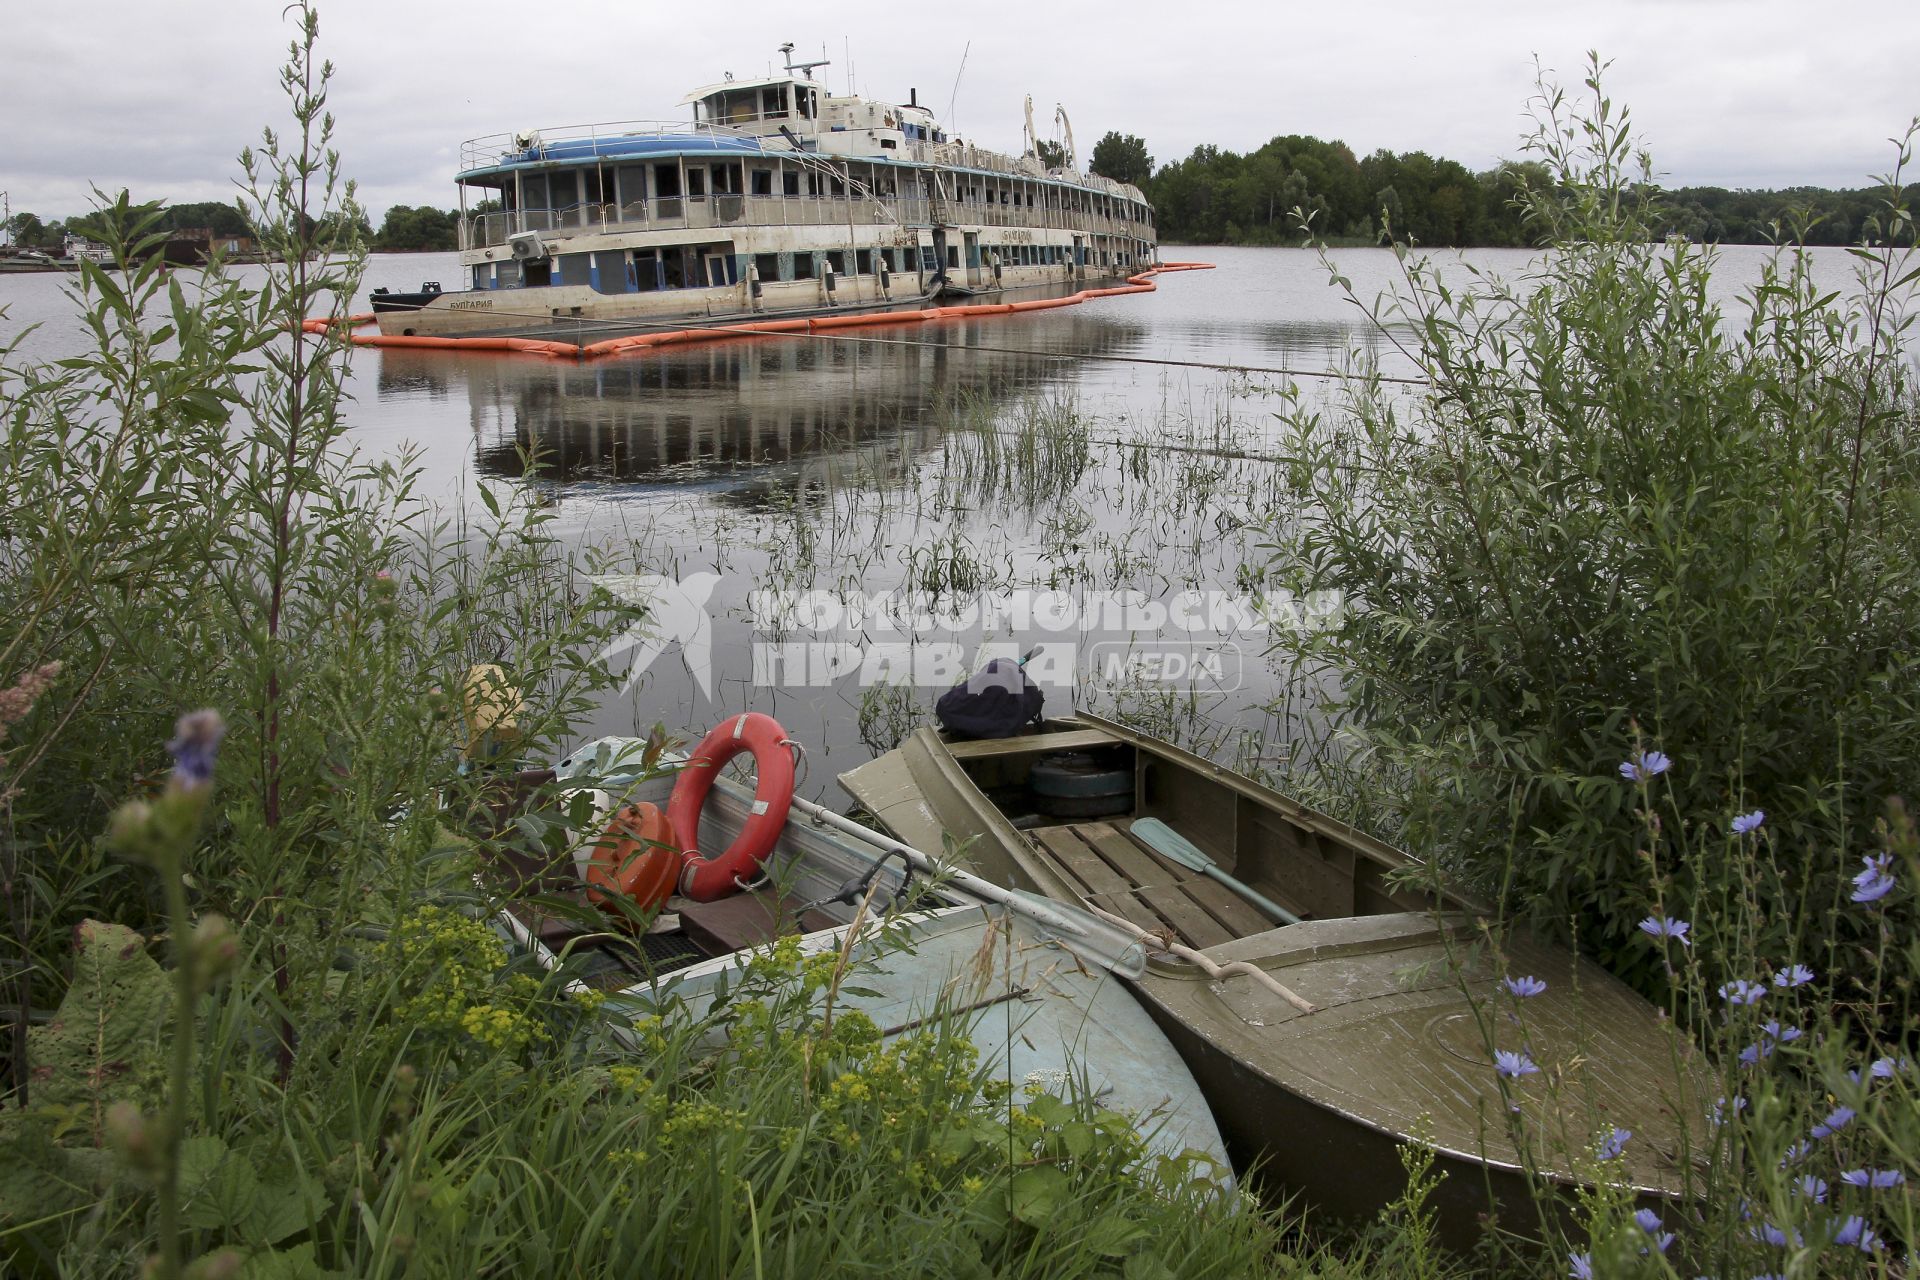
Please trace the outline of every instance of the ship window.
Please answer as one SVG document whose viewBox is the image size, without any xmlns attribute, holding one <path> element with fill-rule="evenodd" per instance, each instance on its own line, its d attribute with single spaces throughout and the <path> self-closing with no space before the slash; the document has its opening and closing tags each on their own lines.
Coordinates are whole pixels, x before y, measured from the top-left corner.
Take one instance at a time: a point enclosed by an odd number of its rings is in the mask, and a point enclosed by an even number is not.
<svg viewBox="0 0 1920 1280">
<path fill-rule="evenodd" d="M 846 255 L 844 251 L 831 251 L 826 256 L 835 274 L 843 276 L 847 274 L 846 265 Z"/>
<path fill-rule="evenodd" d="M 687 250 L 682 246 L 668 247 L 662 251 L 664 287 L 670 289 L 686 288 L 690 282 L 687 275 L 685 261 Z"/>
<path fill-rule="evenodd" d="M 785 118 L 787 114 L 785 99 L 784 86 L 767 86 L 762 88 L 760 93 L 761 113 L 764 118 L 773 119 Z"/>
<path fill-rule="evenodd" d="M 950 268 L 958 268 L 960 264 L 959 257 L 959 251 L 957 246 L 949 245 L 947 248 L 947 266 Z"/>
<path fill-rule="evenodd" d="M 525 208 L 532 210 L 545 210 L 551 208 L 547 176 L 543 174 L 523 176 L 521 185 Z"/>
<path fill-rule="evenodd" d="M 494 264 L 494 288 L 516 288 L 522 285 L 522 276 L 519 262 L 514 260 L 504 260 Z"/>
<path fill-rule="evenodd" d="M 780 276 L 780 255 L 776 253 L 755 253 L 753 257 L 753 269 L 758 272 L 762 280 L 778 280 Z"/>
<path fill-rule="evenodd" d="M 631 272 L 636 290 L 642 292 L 654 291 L 664 287 L 661 269 L 660 256 L 656 250 L 634 250 Z"/>
<path fill-rule="evenodd" d="M 603 203 L 602 171 L 597 168 L 583 171 L 584 193 L 585 202 L 593 204 Z"/>
<path fill-rule="evenodd" d="M 593 255 L 594 271 L 592 286 L 598 292 L 609 294 L 619 294 L 633 291 L 633 284 L 625 253 L 617 251 L 602 251 Z"/>
<path fill-rule="evenodd" d="M 586 285 L 590 283 L 591 277 L 590 255 L 585 253 L 565 254 L 559 257 L 560 275 L 560 283 L 564 285 Z"/>
<path fill-rule="evenodd" d="M 687 191 L 688 198 L 695 200 L 704 199 L 706 192 L 706 173 L 698 168 L 691 168 L 686 171 Z"/>
<path fill-rule="evenodd" d="M 662 198 L 678 197 L 681 193 L 679 166 L 675 163 L 662 163 L 654 165 L 654 194 Z"/>
<path fill-rule="evenodd" d="M 871 250 L 861 249 L 856 252 L 856 274 L 865 276 L 873 274 L 873 255 Z"/>
<path fill-rule="evenodd" d="M 623 166 L 616 170 L 620 203 L 627 204 L 638 203 L 646 198 L 646 178 L 644 166 Z"/>
<path fill-rule="evenodd" d="M 551 284 L 551 263 L 549 259 L 537 262 L 527 262 L 523 264 L 523 276 L 525 287 L 544 287 Z"/>
<path fill-rule="evenodd" d="M 814 278 L 815 273 L 814 254 L 806 252 L 797 252 L 792 255 L 793 265 L 792 278 L 798 280 Z"/>
<path fill-rule="evenodd" d="M 888 138 L 881 138 L 880 143 L 881 149 L 897 149 L 897 144 L 895 140 Z"/>
<path fill-rule="evenodd" d="M 796 197 L 800 194 L 800 175 L 797 170 L 790 168 L 783 168 L 781 175 L 783 196 Z"/>
<path fill-rule="evenodd" d="M 477 264 L 472 268 L 473 288 L 477 290 L 490 288 L 490 280 L 491 268 L 489 264 Z"/>
<path fill-rule="evenodd" d="M 753 169 L 751 176 L 751 193 L 755 196 L 772 196 L 772 171 L 768 169 Z"/>
</svg>

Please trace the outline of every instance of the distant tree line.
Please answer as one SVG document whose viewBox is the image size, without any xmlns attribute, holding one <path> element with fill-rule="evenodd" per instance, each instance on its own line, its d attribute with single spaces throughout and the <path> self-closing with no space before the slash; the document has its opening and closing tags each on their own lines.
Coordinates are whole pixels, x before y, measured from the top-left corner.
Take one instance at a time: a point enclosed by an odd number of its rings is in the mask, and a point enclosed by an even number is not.
<svg viewBox="0 0 1920 1280">
<path fill-rule="evenodd" d="M 389 208 L 377 233 L 361 213 L 352 216 L 363 241 L 374 251 L 446 251 L 458 248 L 458 211 L 400 205 Z M 186 202 L 162 207 L 156 231 L 176 233 L 199 229 L 209 229 L 216 238 L 250 237 L 252 231 L 236 205 L 218 202 Z M 47 221 L 28 211 L 15 212 L 5 223 L 10 243 L 18 247 L 60 250 L 68 233 L 95 238 L 92 214 Z"/>
<path fill-rule="evenodd" d="M 1526 246 L 1534 242 L 1514 199 L 1523 184 L 1542 186 L 1548 179 L 1543 165 L 1511 161 L 1477 173 L 1456 162 L 1417 151 L 1397 154 L 1382 148 L 1360 159 L 1344 144 L 1301 135 L 1283 135 L 1244 155 L 1207 145 L 1157 169 L 1143 139 L 1110 131 L 1095 147 L 1088 163 L 1091 172 L 1138 186 L 1156 209 L 1159 240 L 1174 243 L 1274 245 L 1299 242 L 1298 210 L 1310 215 L 1315 234 L 1334 241 L 1374 243 L 1390 236 L 1432 246 Z M 1793 238 L 1815 245 L 1851 245 L 1884 195 L 1878 188 L 1834 191 L 1810 186 L 1764 191 L 1687 186 L 1660 193 L 1661 233 L 1703 242 L 1758 244 Z M 425 206 L 392 205 L 376 232 L 362 214 L 354 217 L 365 243 L 378 252 L 451 251 L 458 248 L 459 212 Z M 162 230 L 210 229 L 217 237 L 245 237 L 250 229 L 235 205 L 217 202 L 188 202 L 164 207 Z M 22 210 L 4 224 L 14 246 L 58 250 L 68 232 L 87 236 L 91 215 L 47 222 Z M 1040 142 L 1042 161 L 1063 166 L 1068 159 L 1058 143 Z M 1909 203 L 1920 203 L 1920 185 L 1908 189 Z"/>
<path fill-rule="evenodd" d="M 1301 238 L 1297 210 L 1310 215 L 1316 234 L 1333 240 L 1376 242 L 1388 236 L 1436 246 L 1525 246 L 1534 242 L 1514 198 L 1524 184 L 1540 188 L 1549 180 L 1543 165 L 1512 161 L 1475 173 L 1459 163 L 1417 151 L 1397 154 L 1382 148 L 1360 159 L 1343 143 L 1299 135 L 1283 135 L 1244 155 L 1212 146 L 1199 146 L 1186 158 L 1155 168 L 1143 139 L 1110 131 L 1093 149 L 1090 171 L 1139 186 L 1156 209 L 1159 239 L 1170 243 L 1293 244 Z M 1732 191 L 1715 187 L 1688 187 L 1660 192 L 1661 232 L 1702 242 L 1763 243 L 1796 237 L 1818 246 L 1856 243 L 1866 219 L 1885 196 L 1876 188 L 1835 191 L 1807 186 L 1775 191 Z"/>
</svg>

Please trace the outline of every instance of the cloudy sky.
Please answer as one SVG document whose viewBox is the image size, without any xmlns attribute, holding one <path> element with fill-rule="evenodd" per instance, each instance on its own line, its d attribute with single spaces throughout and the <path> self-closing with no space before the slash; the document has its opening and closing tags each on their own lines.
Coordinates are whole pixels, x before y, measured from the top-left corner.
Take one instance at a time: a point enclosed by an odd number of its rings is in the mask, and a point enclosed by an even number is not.
<svg viewBox="0 0 1920 1280">
<path fill-rule="evenodd" d="M 695 84 L 765 73 L 783 40 L 835 63 L 821 73 L 831 86 L 903 101 L 911 87 L 969 141 L 1016 150 L 1024 95 L 1032 93 L 1044 135 L 1057 102 L 1066 105 L 1082 154 L 1108 129 L 1141 135 L 1161 163 L 1204 143 L 1245 151 L 1282 132 L 1344 140 L 1357 152 L 1423 150 L 1481 168 L 1519 152 L 1537 61 L 1576 89 L 1588 49 L 1614 60 L 1607 90 L 1629 108 L 1672 184 L 1856 186 L 1889 166 L 1889 138 L 1920 112 L 1920 4 L 1874 0 L 1842 6 L 1768 0 L 1386 0 L 1305 5 L 1286 0 L 1201 0 L 1201 4 L 1011 0 L 920 6 L 755 0 L 551 4 L 529 0 L 321 0 L 323 53 L 337 64 L 332 100 L 343 158 L 376 222 L 391 203 L 452 205 L 460 140 L 509 130 L 598 121 L 685 118 L 677 100 Z M 292 31 L 274 0 L 18 0 L 0 10 L 0 183 L 13 205 L 50 218 L 84 210 L 90 185 L 177 200 L 230 198 L 237 151 L 283 117 L 274 71 Z"/>
</svg>

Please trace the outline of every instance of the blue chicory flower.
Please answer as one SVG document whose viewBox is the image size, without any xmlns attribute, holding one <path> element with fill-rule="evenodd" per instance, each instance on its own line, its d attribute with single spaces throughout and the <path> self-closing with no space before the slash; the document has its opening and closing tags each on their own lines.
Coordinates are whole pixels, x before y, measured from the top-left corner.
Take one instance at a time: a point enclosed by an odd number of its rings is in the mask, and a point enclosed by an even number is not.
<svg viewBox="0 0 1920 1280">
<path fill-rule="evenodd" d="M 1854 890 L 1850 897 L 1853 902 L 1863 904 L 1878 902 L 1895 888 L 1896 878 L 1887 870 L 1892 859 L 1890 854 L 1883 852 L 1863 859 L 1864 869 L 1853 878 Z"/>
<path fill-rule="evenodd" d="M 1598 1158 L 1603 1161 L 1616 1159 L 1622 1154 L 1626 1143 L 1633 1137 L 1632 1131 L 1614 1127 L 1607 1138 L 1603 1140 L 1598 1149 Z"/>
<path fill-rule="evenodd" d="M 1872 1252 L 1878 1249 L 1879 1241 L 1875 1232 L 1868 1226 L 1864 1217 L 1857 1215 L 1848 1215 L 1833 1236 L 1833 1243 L 1841 1245 L 1858 1247 L 1862 1252 Z"/>
<path fill-rule="evenodd" d="M 1585 1253 L 1574 1253 L 1569 1255 L 1569 1274 L 1570 1280 L 1593 1280 L 1594 1272 L 1590 1255 Z"/>
<path fill-rule="evenodd" d="M 1725 1111 L 1729 1104 L 1729 1100 L 1723 1097 L 1715 1101 L 1709 1119 L 1716 1126 L 1724 1123 Z M 1746 1098 L 1736 1096 L 1731 1102 L 1731 1110 L 1736 1115 L 1745 1110 L 1748 1104 Z"/>
<path fill-rule="evenodd" d="M 1773 984 L 1781 989 L 1802 987 L 1815 979 L 1815 973 L 1805 965 L 1796 963 L 1773 975 Z"/>
<path fill-rule="evenodd" d="M 1759 828 L 1764 822 L 1766 816 L 1764 810 L 1757 809 L 1748 813 L 1739 815 L 1731 820 L 1731 830 L 1736 835 L 1745 835 Z"/>
<path fill-rule="evenodd" d="M 1903 1058 L 1882 1057 L 1874 1061 L 1869 1069 L 1872 1076 L 1881 1079 L 1890 1079 L 1897 1073 L 1905 1071 L 1909 1064 L 1908 1060 Z"/>
<path fill-rule="evenodd" d="M 1500 1074 L 1510 1079 L 1515 1079 L 1539 1072 L 1540 1068 L 1523 1052 L 1500 1050 L 1495 1053 L 1495 1065 Z"/>
<path fill-rule="evenodd" d="M 1855 1111 L 1845 1106 L 1837 1106 L 1823 1121 L 1812 1128 L 1811 1136 L 1816 1139 L 1823 1139 L 1845 1128 L 1855 1117 Z"/>
<path fill-rule="evenodd" d="M 1667 771 L 1671 765 L 1671 760 L 1663 753 L 1656 750 L 1648 752 L 1639 752 L 1619 766 L 1619 772 L 1624 779 L 1633 782 L 1644 781 Z"/>
<path fill-rule="evenodd" d="M 1721 986 L 1717 993 L 1732 1006 L 1748 1006 L 1756 1003 L 1768 993 L 1764 983 L 1755 983 L 1742 978 Z"/>
<path fill-rule="evenodd" d="M 1776 1020 L 1768 1020 L 1761 1028 L 1762 1034 L 1780 1044 L 1791 1043 L 1801 1038 L 1804 1033 L 1799 1027 L 1784 1026 Z"/>
<path fill-rule="evenodd" d="M 1824 1203 L 1829 1190 L 1829 1185 L 1825 1180 L 1813 1175 L 1805 1175 L 1799 1179 L 1797 1186 L 1799 1193 L 1815 1203 Z"/>
<path fill-rule="evenodd" d="M 176 724 L 175 736 L 165 747 L 175 760 L 170 785 L 183 790 L 197 790 L 210 784 L 213 777 L 218 747 L 227 728 L 217 710 L 203 709 L 180 717 Z"/>
<path fill-rule="evenodd" d="M 1509 993 L 1518 998 L 1527 998 L 1543 993 L 1547 988 L 1547 982 L 1530 975 L 1518 977 L 1504 977 L 1501 983 Z"/>
<path fill-rule="evenodd" d="M 1841 1181 L 1851 1186 L 1876 1189 L 1886 1189 L 1905 1183 L 1905 1174 L 1898 1170 L 1879 1170 L 1868 1168 L 1846 1171 L 1840 1174 Z"/>
<path fill-rule="evenodd" d="M 1748 1046 L 1739 1052 L 1739 1060 L 1742 1066 L 1751 1067 L 1771 1055 L 1774 1047 L 1771 1041 L 1764 1040 Z"/>
<path fill-rule="evenodd" d="M 1798 1230 L 1789 1232 L 1769 1222 L 1763 1222 L 1749 1228 L 1749 1235 L 1756 1241 L 1778 1248 L 1787 1248 L 1790 1243 L 1796 1247 L 1804 1242 Z"/>
<path fill-rule="evenodd" d="M 1689 922 L 1664 916 L 1651 916 L 1639 923 L 1638 927 L 1644 933 L 1656 939 L 1671 938 L 1685 945 L 1690 945 L 1688 934 L 1690 927 Z"/>
</svg>

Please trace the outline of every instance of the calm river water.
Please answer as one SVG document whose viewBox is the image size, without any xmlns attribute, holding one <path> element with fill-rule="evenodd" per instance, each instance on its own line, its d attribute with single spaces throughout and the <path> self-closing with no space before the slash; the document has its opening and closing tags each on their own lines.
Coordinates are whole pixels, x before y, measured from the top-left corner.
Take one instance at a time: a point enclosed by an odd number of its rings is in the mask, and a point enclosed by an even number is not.
<svg viewBox="0 0 1920 1280">
<path fill-rule="evenodd" d="M 583 558 L 602 553 L 671 582 L 608 584 L 635 599 L 649 592 L 672 635 L 613 658 L 627 672 L 636 651 L 649 659 L 625 691 L 602 705 L 591 732 L 640 732 L 657 721 L 695 736 L 727 713 L 754 708 L 774 715 L 810 749 L 809 793 L 833 797 L 832 777 L 886 747 L 984 654 L 1031 649 L 1050 712 L 1077 706 L 1121 714 L 1229 761 L 1277 763 L 1312 707 L 1282 698 L 1288 635 L 1337 603 L 1287 600 L 1266 592 L 1264 519 L 1284 504 L 1270 450 L 1288 371 L 1333 372 L 1364 350 L 1394 374 L 1410 370 L 1309 252 L 1293 250 L 1166 247 L 1164 258 L 1215 262 L 1217 270 L 1161 276 L 1158 291 L 1018 317 L 857 330 L 858 337 L 729 341 L 580 365 L 530 357 L 359 350 L 352 363 L 351 440 L 370 455 L 415 454 L 427 495 L 478 510 L 476 484 L 533 485 L 555 519 L 549 528 Z M 0 343 L 37 323 L 22 350 L 48 360 L 71 353 L 82 339 L 58 276 L 0 276 Z M 365 288 L 459 278 L 455 255 L 376 255 Z M 1398 280 L 1387 250 L 1340 250 L 1334 259 L 1367 301 Z M 1727 249 L 1715 281 L 1730 301 L 1757 279 L 1762 251 Z M 1523 251 L 1469 251 L 1459 265 L 1516 275 L 1529 260 Z M 1850 261 L 1836 249 L 1818 262 L 1837 289 L 1850 282 Z M 1327 379 L 1300 378 L 1302 397 L 1326 396 Z M 894 617 L 903 599 L 923 608 Z"/>
</svg>

